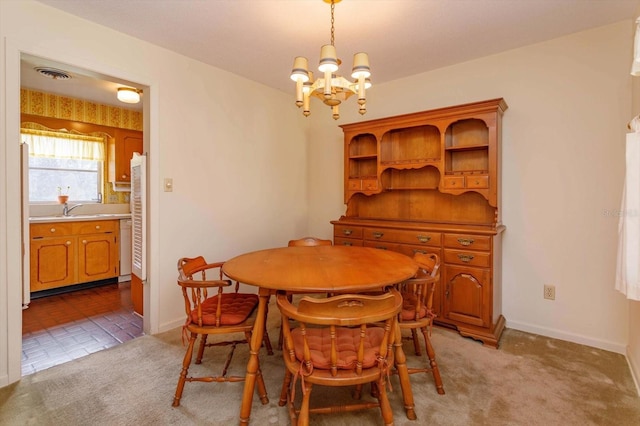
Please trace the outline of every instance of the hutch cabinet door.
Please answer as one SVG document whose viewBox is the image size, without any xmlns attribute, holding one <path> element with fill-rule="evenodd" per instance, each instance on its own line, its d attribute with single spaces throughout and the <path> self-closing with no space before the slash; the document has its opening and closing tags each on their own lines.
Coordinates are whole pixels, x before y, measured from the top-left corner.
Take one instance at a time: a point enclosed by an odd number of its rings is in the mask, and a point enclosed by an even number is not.
<svg viewBox="0 0 640 426">
<path fill-rule="evenodd" d="M 489 269 L 474 268 L 444 265 L 444 309 L 443 314 L 444 318 L 450 320 L 480 327 L 489 327 L 491 323 L 491 305 L 492 301 L 491 282 L 491 274 Z"/>
</svg>

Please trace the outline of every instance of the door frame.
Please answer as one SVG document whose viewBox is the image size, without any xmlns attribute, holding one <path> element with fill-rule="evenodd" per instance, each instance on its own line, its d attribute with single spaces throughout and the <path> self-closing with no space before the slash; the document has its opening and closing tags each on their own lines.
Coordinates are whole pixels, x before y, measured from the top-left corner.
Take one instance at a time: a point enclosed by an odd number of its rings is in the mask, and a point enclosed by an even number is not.
<svg viewBox="0 0 640 426">
<path fill-rule="evenodd" d="M 148 75 L 141 76 L 129 71 L 115 68 L 94 58 L 75 57 L 62 49 L 34 46 L 24 46 L 19 41 L 5 38 L 5 104 L 4 116 L 5 132 L 0 135 L 0 145 L 5 147 L 4 165 L 5 173 L 0 179 L 0 187 L 5 187 L 6 193 L 0 188 L 0 232 L 7 236 L 5 245 L 0 247 L 0 265 L 6 274 L 0 276 L 0 292 L 7 295 L 5 302 L 0 308 L 0 317 L 6 317 L 6 329 L 0 329 L 0 363 L 6 365 L 6 377 L 0 372 L 0 387 L 21 380 L 23 268 L 29 268 L 29 248 L 24 245 L 22 206 L 20 185 L 11 185 L 7 182 L 19 182 L 21 178 L 20 142 L 20 62 L 22 54 L 41 57 L 91 71 L 103 76 L 144 88 L 143 105 L 143 121 L 144 149 L 146 153 L 155 152 L 159 149 L 158 135 L 158 110 L 157 83 Z M 152 208 L 159 198 L 159 189 L 150 185 L 147 192 L 148 202 L 147 241 L 148 283 L 159 275 L 159 265 L 153 260 L 158 258 L 158 248 L 153 248 L 149 243 L 151 236 L 157 235 L 158 229 L 157 209 Z M 145 307 L 143 326 L 145 334 L 159 333 L 158 314 L 159 296 L 158 286 L 144 285 Z M 147 171 L 149 183 L 159 175 L 158 167 L 150 162 Z"/>
</svg>

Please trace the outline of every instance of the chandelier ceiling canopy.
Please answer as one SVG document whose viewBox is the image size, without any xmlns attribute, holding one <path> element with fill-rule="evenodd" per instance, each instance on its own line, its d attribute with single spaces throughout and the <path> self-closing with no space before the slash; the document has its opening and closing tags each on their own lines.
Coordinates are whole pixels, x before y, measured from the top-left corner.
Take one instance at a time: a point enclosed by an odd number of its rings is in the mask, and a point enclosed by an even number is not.
<svg viewBox="0 0 640 426">
<path fill-rule="evenodd" d="M 320 59 L 318 69 L 322 75 L 314 80 L 313 74 L 308 68 L 308 61 L 306 57 L 299 56 L 294 59 L 294 64 L 290 78 L 296 83 L 296 105 L 303 108 L 303 113 L 305 117 L 310 115 L 310 97 L 313 96 L 322 100 L 325 105 L 332 107 L 332 117 L 337 120 L 339 116 L 339 107 L 342 102 L 354 94 L 358 95 L 359 114 L 366 114 L 366 103 L 365 90 L 371 87 L 369 59 L 367 53 L 362 52 L 354 54 L 352 73 L 353 82 L 337 74 L 338 69 L 341 62 L 338 58 L 334 42 L 334 16 L 335 4 L 342 0 L 322 0 L 331 5 L 331 34 L 330 43 L 321 47 Z"/>
</svg>

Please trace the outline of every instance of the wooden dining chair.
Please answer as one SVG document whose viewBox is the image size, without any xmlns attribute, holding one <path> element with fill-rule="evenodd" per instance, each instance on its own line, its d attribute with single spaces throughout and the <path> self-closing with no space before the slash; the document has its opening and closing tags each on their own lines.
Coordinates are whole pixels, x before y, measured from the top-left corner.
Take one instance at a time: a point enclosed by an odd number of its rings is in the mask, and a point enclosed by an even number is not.
<svg viewBox="0 0 640 426">
<path fill-rule="evenodd" d="M 393 415 L 387 395 L 387 383 L 393 364 L 393 347 L 397 318 L 402 306 L 402 297 L 396 289 L 377 296 L 345 294 L 321 299 L 303 296 L 295 307 L 284 292 L 279 292 L 275 298 L 282 315 L 285 345 L 283 356 L 286 368 L 279 406 L 288 405 L 292 425 L 309 425 L 309 413 L 334 413 L 379 407 L 385 424 L 393 424 Z M 314 385 L 333 387 L 360 386 L 369 382 L 378 402 L 360 401 L 358 393 L 352 403 L 347 403 L 338 397 L 334 405 L 310 408 L 310 398 Z M 302 402 L 296 407 L 295 393 L 298 381 L 302 390 Z M 295 320 L 297 325 L 292 330 L 289 319 Z M 382 327 L 373 323 L 382 323 Z"/>
<path fill-rule="evenodd" d="M 398 323 L 401 330 L 410 330 L 416 355 L 421 356 L 421 346 L 418 335 L 419 330 L 424 338 L 427 360 L 426 367 L 422 368 L 407 367 L 410 374 L 425 372 L 432 373 L 437 391 L 440 395 L 445 393 L 438 366 L 435 357 L 435 352 L 430 337 L 434 317 L 433 308 L 433 297 L 436 283 L 439 278 L 440 261 L 439 256 L 433 253 L 422 253 L 418 252 L 413 256 L 419 267 L 415 277 L 400 284 L 400 292 L 403 298 L 402 310 L 399 316 Z"/>
<path fill-rule="evenodd" d="M 288 244 L 289 247 L 298 246 L 307 246 L 305 247 L 315 246 L 332 245 L 332 240 L 326 239 L 320 239 L 316 237 L 305 237 L 303 238 L 289 241 Z"/>
<path fill-rule="evenodd" d="M 302 247 L 325 246 L 333 245 L 332 240 L 326 239 L 322 239 L 315 237 L 306 237 L 298 239 L 288 241 L 288 247 Z M 278 344 L 277 348 L 281 351 L 283 344 L 283 331 L 281 325 L 279 335 Z M 292 295 L 289 295 L 289 300 L 291 301 Z"/>
<path fill-rule="evenodd" d="M 249 343 L 255 320 L 256 308 L 258 304 L 258 295 L 239 292 L 237 281 L 233 292 L 224 292 L 225 288 L 232 286 L 232 281 L 224 278 L 221 268 L 224 262 L 208 263 L 200 256 L 195 258 L 182 258 L 178 260 L 178 284 L 181 288 L 184 299 L 186 319 L 183 329 L 183 338 L 188 335 L 188 343 L 172 406 L 179 406 L 185 383 L 197 381 L 208 382 L 235 382 L 245 380 L 244 376 L 227 375 L 227 370 L 231 362 L 236 345 L 240 343 Z M 216 346 L 232 346 L 219 376 L 192 377 L 188 375 L 193 355 L 194 344 L 200 335 L 200 341 L 195 363 L 201 364 L 205 347 Z M 223 334 L 244 333 L 245 340 L 232 340 L 207 343 L 207 336 Z M 265 385 L 259 367 L 257 378 L 258 387 L 257 391 L 263 404 L 268 402 Z M 271 355 L 272 350 L 266 329 L 264 343 Z M 217 278 L 209 280 L 206 276 L 207 272 L 217 272 Z"/>
</svg>

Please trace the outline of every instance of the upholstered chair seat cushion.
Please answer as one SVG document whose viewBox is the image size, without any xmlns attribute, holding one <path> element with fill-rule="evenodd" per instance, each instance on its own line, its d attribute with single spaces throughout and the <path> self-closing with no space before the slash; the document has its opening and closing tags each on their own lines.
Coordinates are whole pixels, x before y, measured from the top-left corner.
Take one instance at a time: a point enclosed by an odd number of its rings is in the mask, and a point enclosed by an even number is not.
<svg viewBox="0 0 640 426">
<path fill-rule="evenodd" d="M 401 321 L 409 321 L 424 318 L 427 314 L 428 311 L 426 306 L 422 305 L 420 309 L 416 319 L 416 306 L 418 303 L 418 299 L 416 295 L 411 293 L 402 293 L 403 301 L 402 310 L 400 314 Z"/>
<path fill-rule="evenodd" d="M 336 365 L 337 369 L 350 370 L 356 368 L 358 346 L 360 341 L 360 328 L 352 328 L 338 327 L 336 331 L 337 353 L 337 361 Z M 310 350 L 313 367 L 319 369 L 331 369 L 331 337 L 329 328 L 306 328 L 306 335 Z M 364 348 L 363 368 L 370 368 L 376 365 L 381 342 L 384 336 L 384 330 L 379 327 L 368 327 L 366 331 L 366 338 Z M 295 356 L 300 361 L 304 361 L 304 338 L 300 328 L 295 328 L 291 333 L 294 344 Z"/>
<path fill-rule="evenodd" d="M 223 293 L 221 305 L 222 314 L 220 318 L 220 325 L 232 325 L 239 324 L 246 320 L 251 314 L 258 304 L 258 296 L 255 294 L 233 293 Z M 218 295 L 205 300 L 202 304 L 202 325 L 216 326 L 216 313 L 218 302 Z M 195 309 L 191 311 L 192 322 L 198 324 L 198 311 Z"/>
</svg>

